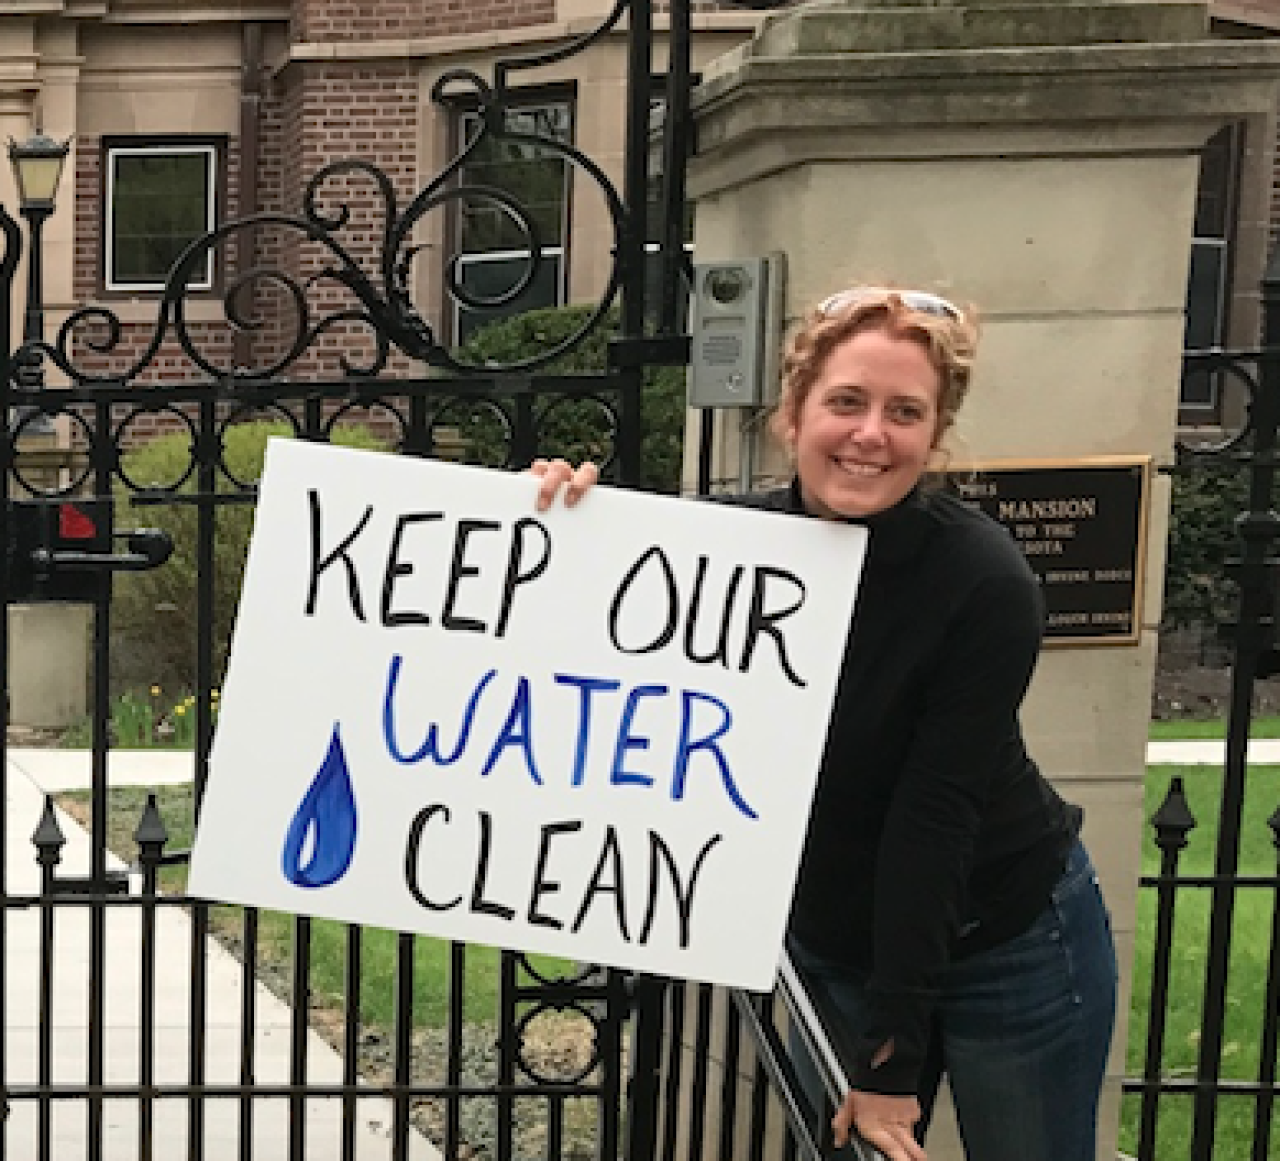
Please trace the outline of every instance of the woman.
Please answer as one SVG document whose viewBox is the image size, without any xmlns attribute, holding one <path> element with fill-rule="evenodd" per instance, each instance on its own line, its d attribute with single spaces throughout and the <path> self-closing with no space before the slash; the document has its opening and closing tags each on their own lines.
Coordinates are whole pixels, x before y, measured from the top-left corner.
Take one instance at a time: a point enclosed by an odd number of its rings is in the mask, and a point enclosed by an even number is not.
<svg viewBox="0 0 1280 1161">
<path fill-rule="evenodd" d="M 892 1161 L 924 1161 L 923 1137 L 941 1077 L 946 1073 L 970 1161 L 1095 1161 L 1096 1111 L 1113 1023 L 1116 969 L 1106 912 L 1088 856 L 1078 838 L 1082 813 L 1061 800 L 1026 753 L 1017 716 L 1038 655 L 1043 616 L 1039 586 L 1014 541 L 998 524 L 925 480 L 968 390 L 976 343 L 974 322 L 949 302 L 931 294 L 859 286 L 833 296 L 804 320 L 788 349 L 774 427 L 795 463 L 790 487 L 736 500 L 753 507 L 864 524 L 870 532 L 868 553 L 837 693 L 790 922 L 793 953 L 819 1003 L 840 1014 L 853 1087 L 834 1117 L 837 1145 L 853 1127 Z M 577 502 L 599 478 L 595 466 L 539 461 L 539 505 Z"/>
</svg>

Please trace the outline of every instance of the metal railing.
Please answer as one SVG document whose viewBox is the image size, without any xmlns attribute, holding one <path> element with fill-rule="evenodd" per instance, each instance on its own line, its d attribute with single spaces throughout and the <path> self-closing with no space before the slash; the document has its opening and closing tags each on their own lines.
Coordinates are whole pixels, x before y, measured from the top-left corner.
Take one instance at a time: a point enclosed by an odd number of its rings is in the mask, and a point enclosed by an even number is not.
<svg viewBox="0 0 1280 1161">
<path fill-rule="evenodd" d="M 653 1157 L 658 1161 L 815 1161 L 835 1155 L 831 1126 L 832 1114 L 851 1087 L 823 1015 L 810 997 L 790 957 L 784 951 L 774 992 L 764 994 L 670 981 L 656 998 L 664 1029 L 662 1059 L 653 1064 L 654 1083 L 660 1091 Z M 884 1161 L 881 1152 L 855 1137 L 838 1155 L 851 1161 Z M 819 1076 L 821 1082 L 820 1109 L 801 1078 L 802 1071 Z"/>
</svg>

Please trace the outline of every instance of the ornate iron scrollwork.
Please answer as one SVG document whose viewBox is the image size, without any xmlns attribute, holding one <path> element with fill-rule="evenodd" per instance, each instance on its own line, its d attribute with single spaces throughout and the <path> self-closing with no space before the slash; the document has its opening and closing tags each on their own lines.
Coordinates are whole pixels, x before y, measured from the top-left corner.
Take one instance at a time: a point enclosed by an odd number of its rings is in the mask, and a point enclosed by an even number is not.
<svg viewBox="0 0 1280 1161">
<path fill-rule="evenodd" d="M 46 358 L 73 384 L 106 386 L 140 379 L 170 335 L 194 366 L 214 383 L 279 379 L 336 327 L 355 326 L 368 335 L 370 356 L 358 363 L 342 351 L 335 355 L 344 378 L 370 380 L 385 371 L 392 349 L 428 367 L 458 373 L 530 372 L 547 366 L 580 343 L 602 320 L 619 293 L 628 232 L 643 221 L 644 206 L 626 207 L 603 168 L 573 145 L 552 135 L 512 128 L 512 76 L 580 53 L 618 25 L 630 2 L 619 0 L 598 27 L 551 51 L 495 63 L 493 84 L 471 69 L 449 69 L 434 84 L 430 98 L 438 105 L 464 104 L 475 111 L 478 129 L 445 167 L 401 209 L 392 180 L 377 166 L 362 158 L 341 159 L 322 167 L 307 183 L 299 213 L 261 212 L 230 221 L 192 241 L 173 264 L 160 295 L 149 340 L 128 364 L 106 372 L 86 365 L 121 352 L 125 328 L 115 311 L 100 302 L 81 308 L 65 319 L 52 343 L 32 343 L 20 349 L 14 363 Z M 500 212 L 519 237 L 523 266 L 501 292 L 486 295 L 463 285 L 458 252 L 441 264 L 445 291 L 461 307 L 481 313 L 499 311 L 516 299 L 536 280 L 544 257 L 536 217 L 507 189 L 466 180 L 466 167 L 477 152 L 495 140 L 555 157 L 592 182 L 607 208 L 613 234 L 610 269 L 595 305 L 575 332 L 545 351 L 500 365 L 468 363 L 449 348 L 413 302 L 412 273 L 423 247 L 414 237 L 427 215 L 466 203 L 484 203 Z M 253 337 L 265 328 L 252 309 L 260 291 L 272 290 L 278 302 L 276 326 L 287 322 L 289 332 L 263 364 L 251 367 L 222 363 L 203 347 L 202 332 L 189 321 L 189 282 L 213 254 L 264 230 L 278 230 L 321 248 L 325 263 L 311 274 L 258 265 L 233 275 L 222 294 L 223 319 L 234 332 Z M 343 234 L 358 217 L 347 190 L 352 178 L 371 189 L 381 234 L 377 253 L 363 261 Z M 324 284 L 343 289 L 351 301 L 318 315 L 310 293 Z"/>
</svg>

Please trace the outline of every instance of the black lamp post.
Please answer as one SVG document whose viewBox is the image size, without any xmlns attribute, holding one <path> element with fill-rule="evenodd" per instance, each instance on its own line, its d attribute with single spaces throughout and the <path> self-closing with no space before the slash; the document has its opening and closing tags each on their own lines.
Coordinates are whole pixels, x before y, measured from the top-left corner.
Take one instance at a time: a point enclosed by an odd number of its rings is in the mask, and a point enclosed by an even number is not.
<svg viewBox="0 0 1280 1161">
<path fill-rule="evenodd" d="M 18 191 L 20 213 L 28 224 L 28 280 L 23 333 L 23 344 L 44 339 L 44 317 L 42 266 L 42 235 L 44 224 L 54 211 L 56 195 L 64 163 L 69 150 L 69 140 L 59 143 L 38 130 L 23 143 L 10 140 L 9 155 Z M 37 388 L 43 386 L 43 360 L 35 351 L 28 351 L 18 371 L 18 380 L 24 387 Z M 45 416 L 34 418 L 29 427 L 36 431 L 48 431 L 52 424 Z"/>
</svg>

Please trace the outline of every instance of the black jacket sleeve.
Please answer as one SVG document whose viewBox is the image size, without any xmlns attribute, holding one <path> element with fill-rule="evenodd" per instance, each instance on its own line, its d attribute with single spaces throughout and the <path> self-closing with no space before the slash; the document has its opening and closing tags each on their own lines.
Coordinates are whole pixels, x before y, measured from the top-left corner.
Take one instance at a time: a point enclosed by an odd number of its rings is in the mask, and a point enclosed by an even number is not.
<svg viewBox="0 0 1280 1161">
<path fill-rule="evenodd" d="M 963 914 L 965 890 L 985 804 L 1002 771 L 1025 757 L 1018 722 L 1019 708 L 1033 672 L 1040 645 L 1043 617 L 1040 594 L 1033 576 L 1008 573 L 980 579 L 955 611 L 932 672 L 926 675 L 919 714 L 902 774 L 892 799 L 877 856 L 872 971 L 867 990 L 868 1022 L 854 1062 L 853 1085 L 860 1090 L 890 1094 L 914 1094 L 939 988 Z"/>
</svg>

